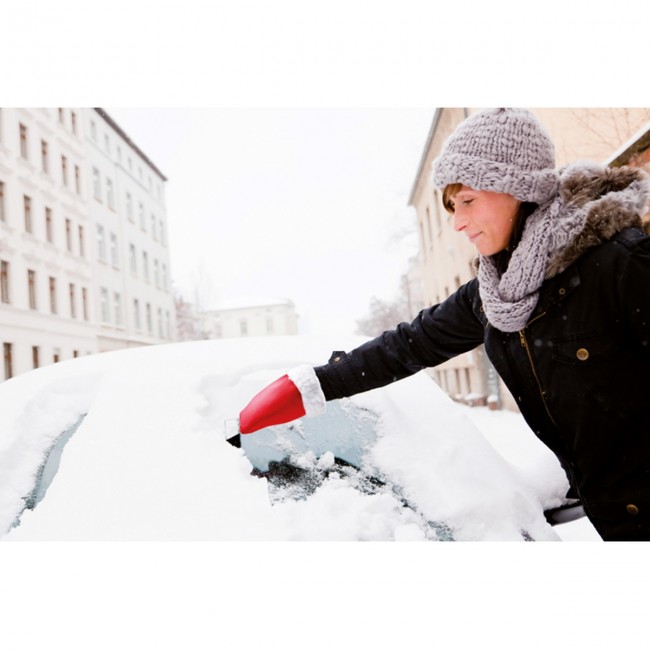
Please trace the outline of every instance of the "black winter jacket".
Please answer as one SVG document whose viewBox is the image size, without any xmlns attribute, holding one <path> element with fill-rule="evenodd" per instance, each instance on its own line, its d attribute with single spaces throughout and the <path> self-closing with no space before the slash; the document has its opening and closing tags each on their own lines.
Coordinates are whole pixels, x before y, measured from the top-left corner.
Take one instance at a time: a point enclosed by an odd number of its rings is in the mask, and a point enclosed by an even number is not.
<svg viewBox="0 0 650 650">
<path fill-rule="evenodd" d="M 556 274 L 542 285 L 538 304 L 523 331 L 508 334 L 491 327 L 483 312 L 477 279 L 470 281 L 443 302 L 421 312 L 411 324 L 405 323 L 348 353 L 334 352 L 328 364 L 315 369 L 327 400 L 380 387 L 484 344 L 489 358 L 519 404 L 520 411 L 533 431 L 557 456 L 567 474 L 574 494 L 582 500 L 587 515 L 604 540 L 650 540 L 650 410 L 644 399 L 650 395 L 650 237 L 628 223 L 640 220 L 632 207 L 618 205 L 616 210 L 595 208 L 589 222 L 599 235 L 579 238 Z M 609 180 L 600 178 L 596 198 L 608 192 Z M 607 170 L 606 174 L 616 176 L 618 170 Z"/>
</svg>

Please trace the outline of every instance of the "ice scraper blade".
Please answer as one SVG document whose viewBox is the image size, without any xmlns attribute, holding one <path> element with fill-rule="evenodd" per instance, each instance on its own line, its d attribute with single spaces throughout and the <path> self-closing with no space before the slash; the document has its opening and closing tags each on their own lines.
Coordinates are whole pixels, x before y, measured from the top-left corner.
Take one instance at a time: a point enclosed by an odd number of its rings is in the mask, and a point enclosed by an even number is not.
<svg viewBox="0 0 650 650">
<path fill-rule="evenodd" d="M 239 431 L 239 418 L 232 418 L 224 421 L 224 426 L 226 441 L 236 448 L 241 448 L 241 435 Z"/>
</svg>

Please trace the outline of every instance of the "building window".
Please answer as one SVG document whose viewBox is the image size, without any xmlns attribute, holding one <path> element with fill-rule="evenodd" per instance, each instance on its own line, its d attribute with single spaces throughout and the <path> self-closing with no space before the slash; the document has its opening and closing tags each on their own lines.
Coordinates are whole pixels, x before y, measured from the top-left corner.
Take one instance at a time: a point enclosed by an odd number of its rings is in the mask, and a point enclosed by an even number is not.
<svg viewBox="0 0 650 650">
<path fill-rule="evenodd" d="M 53 350 L 53 363 L 58 363 L 61 359 L 61 352 L 59 348 Z"/>
<path fill-rule="evenodd" d="M 68 185 L 68 164 L 66 156 L 62 155 L 61 158 L 61 162 L 62 182 L 65 187 L 69 186 Z"/>
<path fill-rule="evenodd" d="M 4 222 L 6 220 L 5 201 L 5 183 L 0 180 L 0 221 Z"/>
<path fill-rule="evenodd" d="M 129 253 L 130 269 L 133 274 L 137 276 L 137 257 L 135 245 L 132 243 L 130 243 L 129 248 Z"/>
<path fill-rule="evenodd" d="M 165 241 L 165 235 L 163 222 L 164 221 L 160 220 L 159 225 L 159 236 L 161 244 L 164 246 L 166 242 Z"/>
<path fill-rule="evenodd" d="M 119 268 L 119 252 L 118 239 L 116 233 L 111 233 L 110 237 L 111 253 L 111 263 L 114 268 Z"/>
<path fill-rule="evenodd" d="M 2 260 L 0 263 L 0 300 L 2 303 L 9 304 L 10 302 L 10 293 L 9 270 L 9 262 Z"/>
<path fill-rule="evenodd" d="M 3 345 L 4 353 L 4 373 L 5 379 L 10 379 L 13 375 L 13 354 L 12 343 L 5 342 Z"/>
<path fill-rule="evenodd" d="M 165 291 L 168 290 L 168 282 L 167 269 L 166 264 L 163 263 L 162 268 L 162 286 Z"/>
<path fill-rule="evenodd" d="M 106 180 L 107 194 L 107 204 L 109 208 L 114 210 L 115 208 L 114 193 L 113 188 L 113 184 L 111 179 L 107 178 Z"/>
<path fill-rule="evenodd" d="M 72 319 L 77 319 L 76 298 L 76 288 L 74 284 L 70 282 L 69 287 L 70 313 Z"/>
<path fill-rule="evenodd" d="M 41 148 L 42 168 L 42 172 L 49 173 L 48 147 L 48 143 L 45 140 L 41 140 Z"/>
<path fill-rule="evenodd" d="M 151 214 L 151 230 L 153 239 L 156 241 L 158 240 L 157 231 L 157 223 L 155 215 Z"/>
<path fill-rule="evenodd" d="M 122 306 L 121 294 L 115 291 L 114 296 L 114 306 L 115 324 L 120 325 L 123 323 Z"/>
<path fill-rule="evenodd" d="M 143 273 L 145 280 L 149 281 L 149 274 L 148 255 L 146 251 L 143 251 L 142 257 L 143 267 Z"/>
<path fill-rule="evenodd" d="M 32 364 L 34 369 L 35 369 L 39 368 L 40 364 L 40 360 L 39 359 L 40 355 L 40 351 L 38 346 L 32 346 Z"/>
<path fill-rule="evenodd" d="M 62 124 L 64 124 L 64 109 L 62 108 L 58 108 L 58 114 L 59 122 Z"/>
<path fill-rule="evenodd" d="M 100 296 L 101 314 L 102 322 L 106 323 L 110 322 L 109 292 L 107 288 L 101 288 L 100 292 Z"/>
<path fill-rule="evenodd" d="M 94 141 L 97 141 L 97 132 L 96 125 L 94 121 L 91 121 L 91 136 Z"/>
<path fill-rule="evenodd" d="M 140 201 L 139 206 L 139 214 L 140 226 L 143 231 L 146 231 L 145 213 L 143 204 Z"/>
<path fill-rule="evenodd" d="M 132 199 L 131 194 L 127 192 L 126 195 L 126 206 L 127 216 L 129 220 L 129 221 L 133 222 L 133 212 Z"/>
<path fill-rule="evenodd" d="M 75 189 L 77 194 L 81 196 L 81 173 L 79 165 L 75 165 Z"/>
<path fill-rule="evenodd" d="M 85 247 L 84 234 L 84 230 L 83 226 L 79 225 L 78 228 L 79 251 L 79 253 L 80 257 L 85 257 Z"/>
<path fill-rule="evenodd" d="M 104 144 L 106 152 L 110 154 L 110 143 L 109 136 L 110 135 L 106 134 L 104 136 Z"/>
<path fill-rule="evenodd" d="M 160 278 L 159 263 L 157 259 L 154 259 L 154 280 L 156 288 L 160 288 Z"/>
<path fill-rule="evenodd" d="M 146 306 L 146 310 L 147 328 L 149 333 L 152 334 L 153 332 L 153 328 L 152 313 L 151 304 L 147 302 Z"/>
<path fill-rule="evenodd" d="M 89 320 L 88 297 L 88 292 L 85 286 L 82 290 L 82 299 L 83 317 L 85 321 Z"/>
<path fill-rule="evenodd" d="M 24 194 L 24 213 L 25 231 L 31 234 L 33 229 L 32 225 L 31 202 L 31 198 Z"/>
<path fill-rule="evenodd" d="M 71 126 L 73 134 L 77 135 L 77 116 L 75 112 L 71 111 Z"/>
<path fill-rule="evenodd" d="M 163 338 L 163 316 L 162 309 L 158 308 L 157 312 L 158 316 L 158 336 L 159 338 Z"/>
<path fill-rule="evenodd" d="M 101 194 L 101 180 L 99 172 L 96 168 L 93 168 L 93 191 L 94 197 L 97 201 L 101 202 L 102 195 Z"/>
<path fill-rule="evenodd" d="M 98 254 L 98 258 L 102 261 L 106 262 L 106 244 L 104 227 L 100 225 L 97 225 L 97 234 Z"/>
<path fill-rule="evenodd" d="M 52 212 L 51 208 L 47 207 L 46 206 L 45 211 L 46 240 L 53 244 L 53 229 L 52 216 Z"/>
<path fill-rule="evenodd" d="M 56 285 L 56 279 L 50 275 L 49 280 L 49 286 L 50 306 L 50 310 L 52 314 L 57 314 Z"/>
<path fill-rule="evenodd" d="M 26 126 L 21 123 L 19 124 L 20 140 L 20 149 L 21 157 L 26 160 L 28 159 L 28 130 Z"/>
<path fill-rule="evenodd" d="M 68 252 L 72 252 L 72 225 L 70 219 L 66 218 L 65 220 L 66 240 L 66 245 Z"/>
<path fill-rule="evenodd" d="M 28 270 L 28 289 L 29 307 L 32 311 L 37 309 L 37 302 L 36 279 L 36 274 L 34 270 Z"/>
<path fill-rule="evenodd" d="M 272 317 L 267 317 L 266 322 L 266 333 L 270 335 L 274 334 L 274 321 Z"/>
<path fill-rule="evenodd" d="M 80 356 L 80 352 L 77 350 L 73 350 L 73 358 L 78 358 Z"/>
<path fill-rule="evenodd" d="M 241 319 L 240 322 L 240 332 L 241 336 L 247 336 L 248 334 L 248 323 L 246 319 Z"/>
<path fill-rule="evenodd" d="M 171 339 L 171 315 L 169 311 L 167 311 L 166 314 L 166 335 L 168 339 Z"/>
<path fill-rule="evenodd" d="M 141 329 L 140 307 L 138 299 L 133 299 L 133 312 L 135 328 L 137 329 Z"/>
</svg>

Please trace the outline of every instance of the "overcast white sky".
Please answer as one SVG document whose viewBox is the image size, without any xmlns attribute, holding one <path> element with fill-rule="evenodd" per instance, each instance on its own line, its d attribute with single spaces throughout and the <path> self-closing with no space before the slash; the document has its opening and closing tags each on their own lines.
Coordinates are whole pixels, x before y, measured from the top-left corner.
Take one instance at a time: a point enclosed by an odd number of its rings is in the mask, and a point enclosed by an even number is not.
<svg viewBox="0 0 650 650">
<path fill-rule="evenodd" d="M 372 295 L 392 299 L 398 291 L 400 275 L 407 270 L 409 257 L 418 251 L 414 212 L 408 201 L 435 109 L 290 109 L 268 108 L 129 109 L 104 106 L 107 111 L 167 177 L 166 198 L 173 282 L 188 300 L 208 306 L 224 301 L 287 298 L 295 302 L 303 333 L 355 333 L 355 320 L 365 315 Z"/>
</svg>

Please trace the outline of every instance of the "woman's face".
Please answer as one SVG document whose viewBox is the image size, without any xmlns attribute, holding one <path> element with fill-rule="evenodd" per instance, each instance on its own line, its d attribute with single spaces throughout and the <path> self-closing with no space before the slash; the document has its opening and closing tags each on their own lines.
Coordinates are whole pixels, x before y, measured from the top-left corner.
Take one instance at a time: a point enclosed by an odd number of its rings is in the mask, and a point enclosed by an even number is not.
<svg viewBox="0 0 650 650">
<path fill-rule="evenodd" d="M 504 250 L 509 243 L 516 224 L 516 220 L 521 202 L 510 195 L 482 190 L 474 190 L 464 185 L 451 199 L 453 207 L 454 230 L 465 234 L 481 255 L 489 256 Z"/>
</svg>

